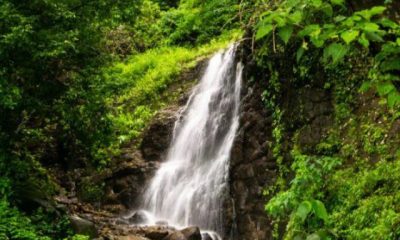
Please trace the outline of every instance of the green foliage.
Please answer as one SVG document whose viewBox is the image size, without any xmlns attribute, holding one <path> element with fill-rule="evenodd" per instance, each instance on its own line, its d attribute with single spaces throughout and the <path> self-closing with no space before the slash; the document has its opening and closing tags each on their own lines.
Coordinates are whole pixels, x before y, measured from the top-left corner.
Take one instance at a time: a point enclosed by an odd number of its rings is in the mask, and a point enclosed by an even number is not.
<svg viewBox="0 0 400 240">
<path fill-rule="evenodd" d="M 306 51 L 310 49 L 310 43 L 316 48 L 323 50 L 323 55 L 321 59 L 326 68 L 334 67 L 344 61 L 345 57 L 349 57 L 351 48 L 363 47 L 367 50 L 371 49 L 371 44 L 380 44 L 380 52 L 375 55 L 375 66 L 371 70 L 369 79 L 378 89 L 385 85 L 389 85 L 399 80 L 396 75 L 396 71 L 400 70 L 400 58 L 398 41 L 400 34 L 400 26 L 396 23 L 382 16 L 386 9 L 384 6 L 375 6 L 371 8 L 355 12 L 351 15 L 348 15 L 343 1 L 335 1 L 327 2 L 312 0 L 293 0 L 291 1 L 283 1 L 260 15 L 260 19 L 256 26 L 256 30 L 255 39 L 260 41 L 272 36 L 274 51 L 276 51 L 275 33 L 285 45 L 292 39 L 293 44 L 301 41 L 302 43 L 297 52 L 297 62 L 299 62 Z M 388 106 L 392 108 L 400 106 L 400 94 L 393 86 L 389 92 L 379 93 L 382 97 L 387 97 Z"/>
<path fill-rule="evenodd" d="M 238 27 L 235 23 L 235 17 L 238 7 L 238 0 L 212 0 L 208 1 L 190 0 L 185 0 L 180 2 L 179 7 L 171 10 L 164 13 L 160 21 L 160 28 L 163 29 L 164 35 L 167 36 L 167 44 L 181 44 L 204 43 L 213 37 L 217 36 L 226 31 Z"/>
<path fill-rule="evenodd" d="M 69 236 L 73 233 L 69 228 L 69 221 L 67 217 L 61 216 L 56 212 L 46 212 L 40 208 L 29 217 L 21 213 L 17 208 L 10 206 L 10 204 L 4 197 L 0 201 L 0 239 L 40 240 L 60 239 Z"/>
<path fill-rule="evenodd" d="M 85 1 L 66 0 L 62 1 L 53 0 L 21 1 L 6 0 L 0 2 L 0 110 L 2 117 L 0 121 L 0 181 L 1 205 L 0 238 L 15 239 L 51 239 L 71 238 L 68 221 L 46 208 L 36 206 L 38 202 L 51 202 L 51 197 L 60 190 L 50 169 L 67 170 L 86 167 L 89 172 L 106 166 L 124 143 L 140 141 L 140 134 L 157 111 L 179 94 L 167 91 L 183 70 L 194 66 L 196 61 L 227 45 L 234 38 L 241 34 L 231 30 L 237 27 L 236 13 L 238 5 L 236 0 L 212 1 L 170 1 L 146 0 L 133 1 L 113 0 Z M 98 201 L 103 193 L 102 185 L 94 185 L 83 181 L 81 185 L 82 199 L 89 201 Z M 22 212 L 29 205 L 29 215 Z M 73 239 L 87 239 L 82 236 L 74 236 Z M 7 227 L 7 222 L 13 227 Z"/>
</svg>

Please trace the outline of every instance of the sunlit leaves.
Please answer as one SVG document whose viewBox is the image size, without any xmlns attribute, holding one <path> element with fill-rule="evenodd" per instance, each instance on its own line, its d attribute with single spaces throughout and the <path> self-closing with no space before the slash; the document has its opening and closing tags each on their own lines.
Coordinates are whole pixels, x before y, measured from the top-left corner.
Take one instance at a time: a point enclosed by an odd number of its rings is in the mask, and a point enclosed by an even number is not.
<svg viewBox="0 0 400 240">
<path fill-rule="evenodd" d="M 312 205 L 310 201 L 303 201 L 298 207 L 296 212 L 296 216 L 300 218 L 303 223 L 307 217 L 310 213 L 312 209 Z"/>
<path fill-rule="evenodd" d="M 350 31 L 346 31 L 341 34 L 341 38 L 347 43 L 345 44 L 350 44 L 352 42 L 358 37 L 359 33 L 359 31 L 357 30 L 348 30 Z"/>
<path fill-rule="evenodd" d="M 258 40 L 264 37 L 270 33 L 273 29 L 273 26 L 269 24 L 268 25 L 264 25 L 259 27 L 257 30 L 256 36 L 256 40 Z"/>
<path fill-rule="evenodd" d="M 392 108 L 397 105 L 400 105 L 400 93 L 396 91 L 392 91 L 388 94 L 387 98 L 387 102 L 389 107 Z"/>
<path fill-rule="evenodd" d="M 358 41 L 363 47 L 368 48 L 370 43 L 369 42 L 369 41 L 366 37 L 364 32 L 363 35 L 362 33 L 359 39 L 358 37 Z"/>
<path fill-rule="evenodd" d="M 294 13 L 289 15 L 288 17 L 290 21 L 294 24 L 299 24 L 301 21 L 303 16 L 301 11 L 295 11 Z"/>
<path fill-rule="evenodd" d="M 386 9 L 386 7 L 380 6 L 375 6 L 374 8 L 368 9 L 356 12 L 355 14 L 360 16 L 367 20 L 370 20 L 373 16 L 382 14 Z"/>
<path fill-rule="evenodd" d="M 289 25 L 282 27 L 278 29 L 278 34 L 279 36 L 285 44 L 287 44 L 293 32 L 293 26 Z"/>
</svg>

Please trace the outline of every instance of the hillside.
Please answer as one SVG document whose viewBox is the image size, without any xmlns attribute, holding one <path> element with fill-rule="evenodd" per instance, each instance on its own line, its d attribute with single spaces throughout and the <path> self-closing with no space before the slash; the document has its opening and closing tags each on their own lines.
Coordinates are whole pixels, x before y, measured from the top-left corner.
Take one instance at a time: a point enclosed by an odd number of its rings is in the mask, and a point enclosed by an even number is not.
<svg viewBox="0 0 400 240">
<path fill-rule="evenodd" d="M 218 149 L 226 151 L 219 143 L 228 144 L 229 156 L 223 168 L 223 194 L 208 194 L 221 205 L 212 209 L 219 212 L 207 228 L 216 231 L 221 239 L 239 240 L 292 239 L 400 239 L 400 5 L 397 1 L 295 0 L 168 0 L 111 1 L 49 0 L 27 1 L 5 0 L 0 5 L 0 239 L 148 239 L 152 240 L 199 239 L 196 228 L 176 229 L 162 221 L 145 228 L 136 226 L 146 217 L 139 214 L 151 182 L 171 157 L 171 153 L 181 120 L 190 109 L 194 97 L 208 92 L 197 92 L 205 78 L 226 79 L 215 99 L 208 99 L 210 111 L 221 101 L 220 115 L 210 119 L 202 115 L 202 119 L 215 128 L 204 128 L 196 140 L 201 149 L 190 151 L 195 145 L 180 145 L 188 148 L 184 156 L 219 161 Z M 240 105 L 236 117 L 230 93 L 240 85 Z M 218 239 L 202 229 L 201 222 L 181 227 L 199 226 L 204 239 Z M 232 86 L 226 83 L 240 76 L 241 84 Z M 225 56 L 219 65 L 212 60 L 219 54 Z M 196 168 L 189 165 L 186 169 L 194 172 L 185 177 L 196 176 Z M 200 121 L 188 134 L 196 132 L 202 126 Z M 234 50 L 229 60 L 226 55 L 233 46 Z M 182 197 L 191 196 L 189 187 Z M 173 181 L 175 175 L 169 176 L 165 182 Z M 194 219 L 203 212 L 199 211 L 190 218 Z"/>
</svg>

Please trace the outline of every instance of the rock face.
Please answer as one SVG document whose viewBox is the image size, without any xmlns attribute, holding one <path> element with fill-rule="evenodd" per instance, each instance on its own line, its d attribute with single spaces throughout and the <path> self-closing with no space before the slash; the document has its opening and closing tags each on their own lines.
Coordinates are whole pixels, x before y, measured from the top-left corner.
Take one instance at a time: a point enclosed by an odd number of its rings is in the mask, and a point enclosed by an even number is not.
<svg viewBox="0 0 400 240">
<path fill-rule="evenodd" d="M 150 125 L 145 134 L 142 141 L 140 148 L 144 158 L 148 161 L 159 161 L 164 158 L 164 155 L 169 146 L 172 136 L 172 130 L 179 110 L 179 106 L 172 106 L 172 107 L 165 109 L 158 114 Z"/>
<path fill-rule="evenodd" d="M 230 199 L 227 199 L 226 206 L 226 236 L 233 240 L 258 240 L 270 239 L 271 231 L 270 222 L 264 210 L 265 198 L 262 194 L 265 186 L 273 183 L 276 176 L 276 165 L 271 153 L 271 148 L 268 143 L 272 141 L 271 132 L 271 120 L 270 113 L 267 112 L 261 99 L 262 91 L 265 87 L 259 82 L 250 82 L 249 75 L 249 66 L 246 66 L 244 73 L 243 80 L 240 125 L 231 153 L 230 180 L 229 184 L 230 188 Z"/>
<path fill-rule="evenodd" d="M 235 240 L 263 240 L 272 239 L 272 230 L 271 221 L 265 211 L 264 206 L 268 199 L 263 193 L 266 188 L 273 185 L 277 177 L 278 167 L 273 152 L 274 143 L 273 133 L 272 112 L 267 111 L 262 99 L 263 90 L 267 88 L 268 76 L 258 74 L 264 72 L 257 68 L 251 60 L 243 59 L 247 63 L 244 70 L 242 93 L 240 125 L 231 153 L 230 180 L 230 198 L 226 200 L 226 209 L 224 209 L 226 217 L 226 239 Z M 295 132 L 299 132 L 299 142 L 303 152 L 312 152 L 316 143 L 320 142 L 325 136 L 328 128 L 332 123 L 332 108 L 330 94 L 323 87 L 321 76 L 321 81 L 317 81 L 311 85 L 303 86 L 293 86 L 283 85 L 282 95 L 280 101 L 284 114 L 282 118 L 285 123 L 286 130 L 282 145 L 283 161 L 287 163 L 291 161 L 290 152 L 292 142 L 289 141 Z M 249 56 L 250 51 L 244 46 L 244 56 Z"/>
</svg>

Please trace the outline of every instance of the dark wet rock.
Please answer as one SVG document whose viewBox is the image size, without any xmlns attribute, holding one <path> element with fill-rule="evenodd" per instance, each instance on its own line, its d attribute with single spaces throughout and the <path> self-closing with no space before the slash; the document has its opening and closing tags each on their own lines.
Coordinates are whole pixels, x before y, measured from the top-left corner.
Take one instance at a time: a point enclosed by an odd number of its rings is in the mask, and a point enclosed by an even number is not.
<svg viewBox="0 0 400 240">
<path fill-rule="evenodd" d="M 147 222 L 148 220 L 147 216 L 146 215 L 143 211 L 136 211 L 132 216 L 128 218 L 129 223 L 132 224 L 142 224 Z"/>
<path fill-rule="evenodd" d="M 148 240 L 150 239 L 140 236 L 116 236 L 111 239 L 109 240 Z"/>
<path fill-rule="evenodd" d="M 187 239 L 184 234 L 179 231 L 176 231 L 169 234 L 169 235 L 162 239 L 163 240 L 187 240 Z"/>
<path fill-rule="evenodd" d="M 78 234 L 87 235 L 93 238 L 97 236 L 97 230 L 94 223 L 77 215 L 73 215 L 69 217 L 73 230 Z"/>
<path fill-rule="evenodd" d="M 213 240 L 211 236 L 207 233 L 202 233 L 201 236 L 201 240 Z"/>
<path fill-rule="evenodd" d="M 185 236 L 187 240 L 202 240 L 202 235 L 201 237 L 200 229 L 197 227 L 187 227 L 189 228 L 182 229 L 180 232 Z"/>
<path fill-rule="evenodd" d="M 163 229 L 155 229 L 155 230 L 147 232 L 144 236 L 152 240 L 163 240 L 167 235 L 168 237 L 169 233 L 167 230 Z"/>
<path fill-rule="evenodd" d="M 160 161 L 163 157 L 165 153 L 169 146 L 172 135 L 172 131 L 179 109 L 176 105 L 172 107 L 164 110 L 157 114 L 152 122 L 148 128 L 145 132 L 143 138 L 140 148 L 144 158 L 149 161 Z"/>
</svg>

